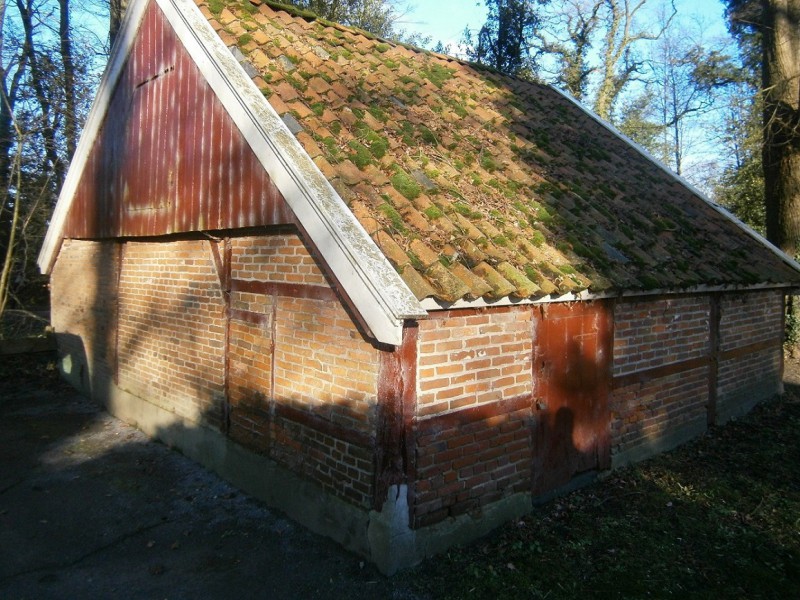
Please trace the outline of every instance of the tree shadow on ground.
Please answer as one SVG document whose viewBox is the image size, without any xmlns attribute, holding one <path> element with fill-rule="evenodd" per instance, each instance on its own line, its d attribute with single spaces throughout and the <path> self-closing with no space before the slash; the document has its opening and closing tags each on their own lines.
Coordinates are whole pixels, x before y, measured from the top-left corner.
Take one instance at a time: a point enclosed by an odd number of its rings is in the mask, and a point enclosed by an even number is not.
<svg viewBox="0 0 800 600">
<path fill-rule="evenodd" d="M 105 413 L 59 380 L 45 364 L 20 371 L 16 384 L 3 377 L 0 408 L 0 482 L 0 596 L 48 598 L 78 597 L 179 598 L 371 598 L 378 597 L 415 598 L 401 582 L 384 579 L 375 569 L 329 540 L 317 536 L 241 492 L 193 462 Z M 3 364 L 3 375 L 8 375 L 9 364 Z"/>
</svg>

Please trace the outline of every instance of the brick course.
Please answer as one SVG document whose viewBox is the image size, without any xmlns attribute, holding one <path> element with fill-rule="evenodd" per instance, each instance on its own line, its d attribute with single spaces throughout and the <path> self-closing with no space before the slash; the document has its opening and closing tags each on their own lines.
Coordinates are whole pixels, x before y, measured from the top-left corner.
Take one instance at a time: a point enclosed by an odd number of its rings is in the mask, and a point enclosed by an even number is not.
<svg viewBox="0 0 800 600">
<path fill-rule="evenodd" d="M 425 417 L 530 394 L 532 386 L 531 376 L 532 360 L 532 323 L 530 306 L 520 308 L 434 314 L 428 319 L 420 322 L 419 345 L 418 416 Z"/>
<path fill-rule="evenodd" d="M 644 370 L 703 356 L 707 353 L 710 311 L 708 296 L 688 296 L 677 298 L 645 299 L 618 302 L 615 309 L 614 320 L 615 331 L 614 342 L 614 361 L 613 372 L 615 376 Z"/>
<path fill-rule="evenodd" d="M 70 380 L 88 393 L 102 394 L 113 379 L 116 361 L 117 329 L 117 284 L 119 265 L 119 246 L 112 242 L 100 242 L 65 240 L 50 279 L 52 322 L 58 341 L 60 356 L 69 358 Z"/>
<path fill-rule="evenodd" d="M 616 385 L 611 398 L 611 449 L 615 459 L 627 462 L 626 456 L 643 457 L 681 442 L 705 427 L 709 392 L 709 366 L 701 364 L 690 370 L 667 374 L 622 386 Z M 688 296 L 677 298 L 643 299 L 618 302 L 615 309 L 614 363 L 613 372 L 616 377 L 677 365 L 684 361 L 708 357 L 710 350 L 711 304 L 708 296 Z"/>
<path fill-rule="evenodd" d="M 705 427 L 708 396 L 708 366 L 651 380 L 645 383 L 631 385 L 614 390 L 612 403 L 611 426 L 612 453 L 630 452 L 641 446 L 657 448 L 673 435 L 681 436 L 680 431 L 694 431 Z"/>
<path fill-rule="evenodd" d="M 723 421 L 744 411 L 757 402 L 770 397 L 780 392 L 783 366 L 782 340 L 783 334 L 783 294 L 777 290 L 757 293 L 724 296 L 720 305 L 720 348 L 724 353 L 719 365 L 718 382 L 718 421 Z M 754 352 L 741 353 L 741 349 L 759 345 Z"/>
<path fill-rule="evenodd" d="M 768 398 L 781 392 L 783 351 L 780 345 L 751 354 L 721 362 L 719 367 L 718 410 L 722 421 L 729 415 L 743 412 L 737 407 L 744 406 L 748 408 L 754 403 Z"/>
<path fill-rule="evenodd" d="M 416 428 L 416 447 L 415 452 L 416 474 L 413 491 L 415 499 L 413 521 L 414 527 L 420 527 L 475 510 L 512 493 L 530 490 L 531 447 L 530 410 L 528 397 L 516 401 L 483 406 L 419 421 Z"/>
<path fill-rule="evenodd" d="M 742 347 L 751 344 L 778 340 L 782 339 L 783 321 L 783 294 L 779 291 L 758 292 L 760 293 L 738 294 L 729 294 L 722 297 L 720 304 L 720 349 L 724 351 Z"/>
</svg>

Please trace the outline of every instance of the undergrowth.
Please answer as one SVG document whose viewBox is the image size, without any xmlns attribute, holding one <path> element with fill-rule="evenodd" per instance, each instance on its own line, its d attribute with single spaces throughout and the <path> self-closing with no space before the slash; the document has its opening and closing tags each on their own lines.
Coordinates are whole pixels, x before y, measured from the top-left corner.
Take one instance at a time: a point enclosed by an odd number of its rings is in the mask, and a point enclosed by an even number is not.
<svg viewBox="0 0 800 600">
<path fill-rule="evenodd" d="M 699 440 L 674 451 L 632 467 L 621 469 L 594 485 L 544 505 L 529 516 L 507 526 L 481 542 L 428 561 L 413 572 L 412 584 L 422 595 L 432 598 L 690 598 L 796 598 L 800 583 L 800 388 L 788 386 L 785 397 L 758 407 L 747 417 L 711 431 Z"/>
</svg>

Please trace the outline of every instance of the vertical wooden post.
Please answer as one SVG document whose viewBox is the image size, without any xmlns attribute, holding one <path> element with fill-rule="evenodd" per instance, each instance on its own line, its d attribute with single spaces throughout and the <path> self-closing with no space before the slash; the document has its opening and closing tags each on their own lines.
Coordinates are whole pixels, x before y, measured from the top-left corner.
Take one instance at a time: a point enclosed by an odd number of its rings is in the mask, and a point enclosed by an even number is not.
<svg viewBox="0 0 800 600">
<path fill-rule="evenodd" d="M 709 334 L 708 363 L 709 367 L 708 384 L 707 423 L 710 427 L 716 423 L 718 394 L 718 378 L 720 346 L 720 323 L 721 319 L 720 302 L 720 293 L 712 293 L 709 297 L 710 306 L 709 313 Z"/>
<path fill-rule="evenodd" d="M 387 497 L 389 488 L 394 485 L 408 484 L 409 496 L 413 493 L 414 461 L 414 448 L 413 429 L 416 400 L 417 354 L 418 326 L 416 322 L 404 324 L 402 346 L 387 348 L 382 351 L 378 387 L 378 398 L 375 449 L 375 478 L 373 507 L 379 511 Z M 413 503 L 409 497 L 409 506 L 413 508 Z"/>
</svg>

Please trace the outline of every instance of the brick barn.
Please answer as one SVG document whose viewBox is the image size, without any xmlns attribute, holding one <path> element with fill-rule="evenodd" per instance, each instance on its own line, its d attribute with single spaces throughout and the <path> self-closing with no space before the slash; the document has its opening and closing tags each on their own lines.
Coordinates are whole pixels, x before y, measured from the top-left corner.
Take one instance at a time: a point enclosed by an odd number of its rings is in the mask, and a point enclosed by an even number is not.
<svg viewBox="0 0 800 600">
<path fill-rule="evenodd" d="M 51 275 L 53 317 L 64 376 L 117 415 L 179 449 L 313 529 L 330 536 L 390 573 L 529 511 L 532 503 L 588 481 L 598 473 L 669 449 L 781 392 L 784 295 L 800 283 L 799 266 L 555 88 L 501 76 L 454 59 L 399 45 L 261 0 L 133 0 L 67 178 L 40 256 L 41 269 Z"/>
</svg>

